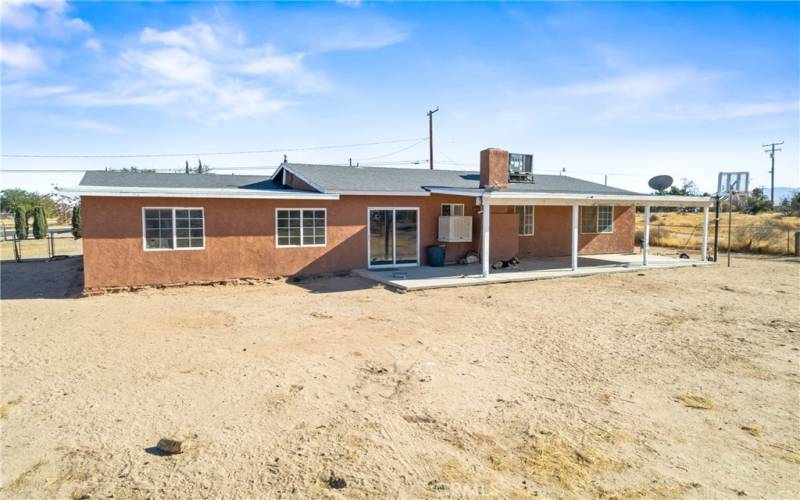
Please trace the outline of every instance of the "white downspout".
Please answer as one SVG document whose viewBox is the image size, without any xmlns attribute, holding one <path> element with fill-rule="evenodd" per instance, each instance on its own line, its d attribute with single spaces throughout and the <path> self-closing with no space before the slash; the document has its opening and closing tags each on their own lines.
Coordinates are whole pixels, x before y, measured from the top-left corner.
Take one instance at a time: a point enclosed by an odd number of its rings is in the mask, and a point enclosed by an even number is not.
<svg viewBox="0 0 800 500">
<path fill-rule="evenodd" d="M 572 271 L 577 271 L 578 267 L 578 242 L 579 234 L 578 230 L 579 226 L 578 224 L 579 216 L 579 205 L 572 205 L 572 229 L 571 252 L 571 267 Z"/>
<path fill-rule="evenodd" d="M 649 262 L 649 247 L 650 225 L 650 206 L 644 206 L 644 224 L 643 237 L 642 250 L 643 266 L 647 266 Z"/>
<path fill-rule="evenodd" d="M 482 269 L 483 278 L 488 278 L 490 270 L 490 258 L 489 254 L 490 250 L 490 219 L 491 205 L 486 195 L 482 195 L 482 224 L 481 228 L 482 232 L 482 249 L 481 253 Z"/>
</svg>

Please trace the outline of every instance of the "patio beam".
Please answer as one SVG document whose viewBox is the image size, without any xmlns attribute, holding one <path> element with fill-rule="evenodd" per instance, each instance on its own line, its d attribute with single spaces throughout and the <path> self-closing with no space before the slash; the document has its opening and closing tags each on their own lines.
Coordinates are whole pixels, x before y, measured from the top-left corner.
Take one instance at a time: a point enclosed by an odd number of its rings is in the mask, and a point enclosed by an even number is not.
<svg viewBox="0 0 800 500">
<path fill-rule="evenodd" d="M 703 262 L 707 261 L 708 233 L 709 213 L 709 207 L 705 206 L 703 209 L 703 235 L 702 240 L 701 259 Z"/>
<path fill-rule="evenodd" d="M 650 205 L 644 207 L 644 224 L 643 235 L 642 250 L 643 266 L 647 266 L 649 262 L 649 247 L 650 225 Z"/>
<path fill-rule="evenodd" d="M 481 257 L 482 267 L 482 273 L 483 277 L 488 278 L 490 270 L 490 225 L 491 205 L 487 197 L 483 195 L 482 200 L 482 227 L 481 225 L 482 237 L 481 241 L 482 243 Z"/>
<path fill-rule="evenodd" d="M 572 271 L 577 271 L 578 267 L 578 246 L 579 230 L 578 232 L 579 206 L 574 204 L 572 207 L 572 229 L 571 252 L 571 267 Z"/>
</svg>

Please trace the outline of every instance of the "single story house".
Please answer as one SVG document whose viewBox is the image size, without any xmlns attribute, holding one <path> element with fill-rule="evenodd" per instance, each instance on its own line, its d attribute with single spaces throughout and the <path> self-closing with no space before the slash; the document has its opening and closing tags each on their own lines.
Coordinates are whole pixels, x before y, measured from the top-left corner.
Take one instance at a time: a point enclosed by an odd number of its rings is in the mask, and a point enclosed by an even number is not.
<svg viewBox="0 0 800 500">
<path fill-rule="evenodd" d="M 282 163 L 272 176 L 88 171 L 78 186 L 61 190 L 81 196 L 84 258 L 84 286 L 88 290 L 131 286 L 221 281 L 234 278 L 309 275 L 362 268 L 377 269 L 427 265 L 426 246 L 441 243 L 447 245 L 447 262 L 453 262 L 471 251 L 481 255 L 483 276 L 490 274 L 490 263 L 501 258 L 571 256 L 572 268 L 577 269 L 578 255 L 634 253 L 635 206 L 691 206 L 704 208 L 706 229 L 711 198 L 644 195 L 567 176 L 531 174 L 529 167 L 519 168 L 519 156 L 494 147 L 480 152 L 480 172 Z M 643 256 L 647 263 L 647 226 Z"/>
</svg>

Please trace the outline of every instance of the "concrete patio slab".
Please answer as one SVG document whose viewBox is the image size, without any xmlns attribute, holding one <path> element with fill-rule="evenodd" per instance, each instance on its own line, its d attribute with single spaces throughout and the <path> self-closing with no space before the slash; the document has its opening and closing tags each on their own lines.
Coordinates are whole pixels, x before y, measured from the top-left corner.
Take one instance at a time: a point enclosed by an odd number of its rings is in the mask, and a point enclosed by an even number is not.
<svg viewBox="0 0 800 500">
<path fill-rule="evenodd" d="M 663 256 L 649 256 L 649 266 L 643 266 L 641 254 L 604 254 L 579 258 L 577 271 L 570 270 L 570 257 L 524 259 L 516 268 L 492 270 L 488 277 L 482 277 L 480 263 L 465 265 L 453 265 L 441 267 L 433 267 L 425 266 L 409 268 L 385 269 L 358 269 L 353 271 L 359 276 L 402 290 L 406 291 L 526 281 L 564 277 L 577 277 L 597 274 L 712 265 L 712 262 Z"/>
</svg>

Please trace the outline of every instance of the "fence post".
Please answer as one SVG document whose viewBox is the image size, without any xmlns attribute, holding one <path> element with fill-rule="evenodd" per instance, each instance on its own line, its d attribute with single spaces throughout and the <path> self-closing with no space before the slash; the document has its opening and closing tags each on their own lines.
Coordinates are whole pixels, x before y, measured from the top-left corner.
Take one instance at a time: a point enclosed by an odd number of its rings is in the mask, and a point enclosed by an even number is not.
<svg viewBox="0 0 800 500">
<path fill-rule="evenodd" d="M 15 231 L 12 236 L 12 241 L 14 252 L 15 261 L 17 262 L 21 262 L 21 250 L 18 246 L 18 241 L 19 241 L 16 235 Z"/>
<path fill-rule="evenodd" d="M 800 231 L 795 231 L 795 250 L 794 255 L 796 256 L 800 256 Z"/>
</svg>

